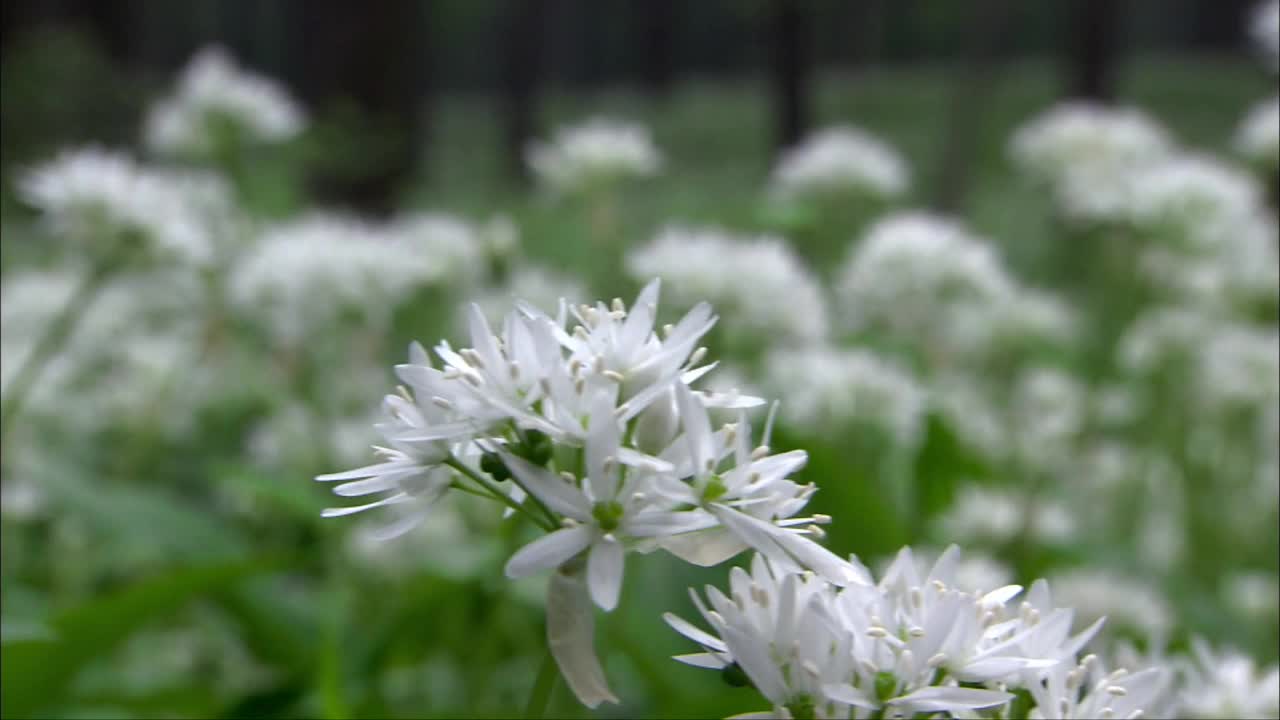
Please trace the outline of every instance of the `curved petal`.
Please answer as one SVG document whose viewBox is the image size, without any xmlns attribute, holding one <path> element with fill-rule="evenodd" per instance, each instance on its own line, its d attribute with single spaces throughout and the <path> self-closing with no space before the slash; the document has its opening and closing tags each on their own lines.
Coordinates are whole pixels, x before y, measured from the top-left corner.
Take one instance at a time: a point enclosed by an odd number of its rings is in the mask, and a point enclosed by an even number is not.
<svg viewBox="0 0 1280 720">
<path fill-rule="evenodd" d="M 590 544 L 592 530 L 584 525 L 555 531 L 524 546 L 513 555 L 506 564 L 505 573 L 509 578 L 523 577 L 538 571 L 558 567 L 579 553 Z"/>
<path fill-rule="evenodd" d="M 617 703 L 618 699 L 609 689 L 601 666 L 594 650 L 594 621 L 593 610 L 585 584 L 579 576 L 555 572 L 550 580 L 547 599 L 547 636 L 549 648 L 566 683 L 582 704 L 594 709 L 605 701 Z"/>
<path fill-rule="evenodd" d="M 612 611 L 617 605 L 623 580 L 625 553 L 621 543 L 614 539 L 607 537 L 595 543 L 588 554 L 587 571 L 587 578 L 591 596 L 596 605 L 607 611 Z"/>
</svg>

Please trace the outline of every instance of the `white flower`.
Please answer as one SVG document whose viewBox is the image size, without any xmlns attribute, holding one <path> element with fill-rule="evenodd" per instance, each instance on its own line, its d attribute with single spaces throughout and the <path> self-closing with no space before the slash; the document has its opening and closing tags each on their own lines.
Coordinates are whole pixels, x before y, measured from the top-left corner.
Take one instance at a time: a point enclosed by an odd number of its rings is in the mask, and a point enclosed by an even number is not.
<svg viewBox="0 0 1280 720">
<path fill-rule="evenodd" d="M 758 340 L 779 337 L 810 341 L 824 338 L 828 329 L 827 303 L 819 280 L 782 238 L 771 236 L 738 236 L 717 229 L 671 226 L 663 229 L 648 245 L 629 252 L 626 262 L 627 271 L 634 278 L 661 277 L 675 296 L 677 304 L 688 307 L 703 299 L 713 302 L 730 317 L 732 331 Z"/>
<path fill-rule="evenodd" d="M 1205 232 L 1204 252 L 1191 254 L 1160 246 L 1146 248 L 1139 259 L 1139 273 L 1152 287 L 1163 290 L 1174 298 L 1199 306 L 1217 306 L 1227 311 L 1275 303 L 1280 296 L 1280 261 L 1274 239 L 1277 233 L 1274 217 L 1268 212 L 1257 212 L 1223 223 Z"/>
<path fill-rule="evenodd" d="M 1280 166 L 1280 97 L 1273 97 L 1259 103 L 1252 107 L 1239 126 L 1235 138 L 1235 148 L 1242 156 L 1261 169 L 1273 172 Z"/>
<path fill-rule="evenodd" d="M 1130 575 L 1095 568 L 1075 568 L 1056 573 L 1049 579 L 1058 597 L 1066 605 L 1074 607 L 1084 621 L 1089 622 L 1105 616 L 1112 625 L 1139 631 L 1147 635 L 1161 635 L 1173 626 L 1173 613 L 1164 597 L 1144 582 Z"/>
<path fill-rule="evenodd" d="M 675 658 L 693 666 L 743 673 L 772 706 L 772 714 L 751 717 L 861 718 L 943 712 L 956 717 L 971 717 L 974 710 L 1003 706 L 1015 697 L 1008 690 L 1024 687 L 1061 700 L 1059 666 L 1073 667 L 1076 655 L 1097 631 L 1099 623 L 1072 635 L 1073 611 L 1051 606 L 1047 585 L 1039 580 L 1025 603 L 1012 605 L 1022 588 L 1009 584 L 982 595 L 957 590 L 954 582 L 960 553 L 953 545 L 926 573 L 906 547 L 876 585 L 854 584 L 840 590 L 811 574 L 785 571 L 757 554 L 749 572 L 732 570 L 728 595 L 708 586 L 706 605 L 695 593 L 692 600 L 713 632 L 707 632 L 671 614 L 663 616 L 675 630 L 702 646 L 705 651 Z M 1132 704 L 1141 706 L 1146 685 L 1138 681 Z M 1103 708 L 1104 697 L 1082 707 Z"/>
<path fill-rule="evenodd" d="M 1229 605 L 1248 618 L 1256 620 L 1275 619 L 1280 612 L 1280 578 L 1273 572 L 1241 572 L 1235 573 L 1224 580 L 1223 591 Z"/>
<path fill-rule="evenodd" d="M 961 488 L 951 506 L 938 521 L 945 537 L 972 542 L 1006 543 L 1014 539 L 1025 527 L 1029 527 L 1032 538 L 1042 542 L 1061 544 L 1070 540 L 1076 535 L 1076 524 L 1072 515 L 1064 506 L 1050 498 L 1038 498 L 1031 504 L 1019 493 L 1003 489 L 968 484 Z M 1026 517 L 1028 507 L 1032 515 L 1029 522 Z"/>
<path fill-rule="evenodd" d="M 1211 342 L 1200 348 L 1197 383 L 1198 394 L 1205 406 L 1212 408 L 1227 407 L 1261 408 L 1271 406 L 1280 401 L 1280 336 L 1274 329 L 1264 330 L 1241 326 L 1227 326 L 1215 332 Z"/>
<path fill-rule="evenodd" d="M 783 410 L 783 419 L 811 432 L 838 432 L 852 421 L 865 422 L 882 428 L 902 446 L 911 447 L 920 441 L 925 407 L 925 393 L 916 380 L 904 370 L 870 352 L 815 346 L 772 351 L 765 360 L 766 383 L 787 400 Z"/>
<path fill-rule="evenodd" d="M 1143 113 L 1135 109 L 1111 107 L 1085 102 L 1071 101 L 1054 106 L 1029 121 L 1013 134 L 1010 149 L 1013 160 L 1022 170 L 1041 179 L 1056 183 L 1074 169 L 1082 166 L 1099 168 L 1103 171 L 1117 171 L 1161 157 L 1169 150 L 1171 143 L 1164 129 Z"/>
<path fill-rule="evenodd" d="M 1254 660 L 1240 653 L 1232 651 L 1216 652 L 1199 637 L 1193 640 L 1193 658 L 1183 668 L 1181 689 L 1179 693 L 1177 712 L 1179 717 L 1196 718 L 1280 718 L 1280 667 L 1273 666 L 1264 670 L 1258 668 Z"/>
<path fill-rule="evenodd" d="M 820 130 L 807 137 L 797 146 L 784 152 L 774 170 L 770 181 L 775 191 L 783 195 L 796 196 L 827 194 L 863 195 L 880 198 L 889 198 L 901 195 L 907 190 L 910 180 L 908 167 L 899 154 L 887 144 L 863 130 L 855 127 L 842 126 Z"/>
<path fill-rule="evenodd" d="M 155 104 L 148 115 L 144 134 L 147 146 L 161 153 L 204 155 L 214 151 L 217 143 L 217 122 L 228 122 L 248 140 L 260 142 L 282 142 L 295 136 L 304 128 L 305 118 L 302 110 L 283 88 L 269 79 L 240 69 L 223 49 L 212 46 L 197 53 L 184 71 L 173 94 Z"/>
<path fill-rule="evenodd" d="M 1167 682 L 1167 671 L 1161 668 L 1152 667 L 1132 674 L 1123 668 L 1107 674 L 1100 670 L 1100 664 L 1095 656 L 1089 655 L 1079 664 L 1061 663 L 1049 671 L 1042 681 L 1030 684 L 1029 689 L 1036 705 L 1030 716 L 1035 720 L 1089 720 L 1097 718 L 1126 718 L 1134 720 L 1147 717 L 1153 705 L 1158 702 Z"/>
<path fill-rule="evenodd" d="M 273 333 L 293 343 L 301 340 L 307 333 L 336 323 L 344 312 L 352 312 L 379 325 L 387 321 L 396 304 L 415 288 L 441 281 L 451 268 L 424 253 L 415 244 L 379 226 L 346 216 L 313 214 L 265 229 L 255 245 L 242 256 L 230 274 L 229 290 L 233 304 L 264 319 Z"/>
<path fill-rule="evenodd" d="M 504 280 L 501 286 L 484 290 L 460 307 L 460 320 L 465 327 L 471 303 L 479 306 L 483 315 L 492 323 L 498 323 L 517 300 L 522 300 L 535 307 L 553 307 L 562 299 L 574 304 L 583 303 L 590 295 L 578 277 L 557 272 L 551 269 L 522 262 Z"/>
<path fill-rule="evenodd" d="M 890 216 L 877 222 L 851 252 L 838 272 L 835 288 L 842 315 L 851 329 L 858 331 L 884 327 L 896 336 L 917 340 L 924 346 L 946 331 L 950 310 L 972 304 L 986 306 L 1007 300 L 1015 288 L 993 248 L 950 219 L 923 212 L 908 212 Z"/>
<path fill-rule="evenodd" d="M 1209 156 L 1190 154 L 1180 154 L 1149 164 L 1135 171 L 1132 175 L 1123 219 L 1160 240 L 1194 250 L 1212 249 L 1219 228 L 1236 227 L 1241 220 L 1255 214 L 1262 205 L 1262 192 L 1252 177 Z"/>
<path fill-rule="evenodd" d="M 662 159 L 646 128 L 640 125 L 600 118 L 596 118 L 579 125 L 559 129 L 550 142 L 533 142 L 526 151 L 527 162 L 537 178 L 551 190 L 564 193 L 582 192 L 630 178 L 654 175 L 661 169 Z"/>
<path fill-rule="evenodd" d="M 126 154 L 91 147 L 62 153 L 53 160 L 26 173 L 19 181 L 19 193 L 25 201 L 42 211 L 56 234 L 70 236 L 76 242 L 90 244 L 123 234 L 136 234 L 158 252 L 198 264 L 211 262 L 215 253 L 214 227 L 231 212 L 230 194 L 224 183 L 213 175 L 150 168 L 137 164 Z"/>
<path fill-rule="evenodd" d="M 470 287 L 485 271 L 486 251 L 486 228 L 472 225 L 459 218 L 443 213 L 416 212 L 397 217 L 388 225 L 387 232 L 413 248 L 415 253 L 425 259 L 429 259 L 434 271 L 440 279 L 453 287 Z"/>
<path fill-rule="evenodd" d="M 1249 34 L 1255 45 L 1257 52 L 1261 55 L 1272 72 L 1280 71 L 1280 0 L 1264 0 L 1255 6 L 1248 20 L 1248 28 Z"/>
</svg>

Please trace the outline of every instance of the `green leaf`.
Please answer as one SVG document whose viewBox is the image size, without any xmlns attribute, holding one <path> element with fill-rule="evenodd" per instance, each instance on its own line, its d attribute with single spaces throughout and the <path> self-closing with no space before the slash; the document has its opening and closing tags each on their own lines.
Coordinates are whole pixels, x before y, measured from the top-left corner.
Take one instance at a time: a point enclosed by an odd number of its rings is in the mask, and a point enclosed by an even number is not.
<svg viewBox="0 0 1280 720">
<path fill-rule="evenodd" d="M 0 714 L 8 718 L 30 717 L 66 697 L 67 689 L 78 673 L 91 661 L 107 654 L 132 633 L 150 621 L 175 611 L 195 597 L 230 585 L 249 575 L 267 570 L 275 563 L 259 561 L 215 565 L 177 571 L 141 582 L 57 614 L 49 622 L 55 636 L 53 640 L 27 640 L 5 644 L 0 650 L 3 662 L 0 668 Z"/>
</svg>

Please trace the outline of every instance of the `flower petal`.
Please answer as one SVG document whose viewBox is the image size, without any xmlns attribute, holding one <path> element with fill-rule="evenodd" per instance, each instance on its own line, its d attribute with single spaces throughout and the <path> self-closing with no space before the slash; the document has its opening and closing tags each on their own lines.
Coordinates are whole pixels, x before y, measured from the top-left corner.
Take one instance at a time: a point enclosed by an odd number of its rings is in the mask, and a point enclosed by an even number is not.
<svg viewBox="0 0 1280 720">
<path fill-rule="evenodd" d="M 615 539 L 607 536 L 592 545 L 587 562 L 587 578 L 592 600 L 603 610 L 612 611 L 617 605 L 623 580 L 625 553 L 622 544 Z"/>
<path fill-rule="evenodd" d="M 566 683 L 582 703 L 592 710 L 605 701 L 617 703 L 618 699 L 609 689 L 594 649 L 594 614 L 585 584 L 579 575 L 570 576 L 558 571 L 553 574 L 548 587 L 547 608 L 547 636 L 549 648 Z"/>
<path fill-rule="evenodd" d="M 578 554 L 590 544 L 592 529 L 586 526 L 576 526 L 555 531 L 524 546 L 513 555 L 506 564 L 505 573 L 509 578 L 523 577 L 538 571 L 557 567 Z"/>
</svg>

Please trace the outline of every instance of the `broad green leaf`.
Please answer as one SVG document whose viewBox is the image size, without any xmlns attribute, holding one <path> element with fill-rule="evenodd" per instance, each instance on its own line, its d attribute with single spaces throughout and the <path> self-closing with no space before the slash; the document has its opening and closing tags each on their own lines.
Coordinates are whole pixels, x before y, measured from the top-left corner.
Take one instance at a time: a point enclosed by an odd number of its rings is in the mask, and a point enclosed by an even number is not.
<svg viewBox="0 0 1280 720">
<path fill-rule="evenodd" d="M 29 717 L 66 699 L 67 689 L 76 676 L 89 662 L 110 652 L 123 640 L 145 624 L 177 610 L 194 597 L 229 586 L 250 575 L 271 569 L 273 563 L 259 560 L 215 565 L 174 571 L 91 600 L 81 605 L 54 615 L 49 623 L 54 633 L 53 640 L 28 640 L 5 644 L 0 650 L 3 662 L 0 668 L 0 713 L 8 718 Z"/>
</svg>

